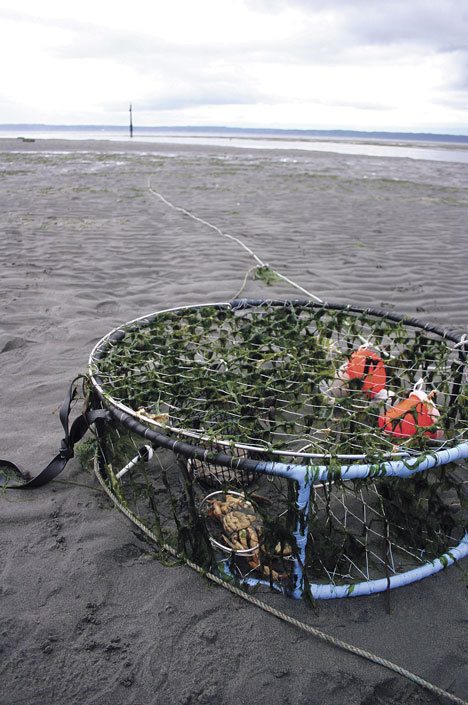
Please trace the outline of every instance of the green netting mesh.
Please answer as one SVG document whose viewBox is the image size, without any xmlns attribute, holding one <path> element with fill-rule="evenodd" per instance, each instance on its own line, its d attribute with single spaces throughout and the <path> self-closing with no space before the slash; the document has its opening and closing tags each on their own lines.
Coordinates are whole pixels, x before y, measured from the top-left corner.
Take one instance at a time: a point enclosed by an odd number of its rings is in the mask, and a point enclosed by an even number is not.
<svg viewBox="0 0 468 705">
<path fill-rule="evenodd" d="M 467 404 L 464 349 L 456 340 L 432 328 L 370 312 L 292 302 L 277 304 L 263 302 L 253 305 L 218 305 L 171 310 L 125 325 L 100 342 L 91 356 L 90 366 L 97 402 L 114 411 L 114 423 L 100 426 L 98 451 L 101 467 L 113 491 L 159 538 L 202 566 L 243 583 L 261 581 L 278 589 L 308 592 L 308 584 L 348 586 L 348 593 L 359 583 L 391 578 L 425 565 L 455 549 L 464 536 L 465 486 L 462 467 L 453 463 L 418 473 L 411 478 L 378 476 L 371 470 L 390 458 L 411 462 L 460 445 L 467 436 Z M 297 476 L 275 475 L 275 463 L 283 461 L 312 471 L 303 483 Z M 343 480 L 342 469 L 354 462 L 367 463 L 370 470 L 364 479 Z M 143 442 L 157 449 L 159 437 L 178 442 L 170 450 L 158 450 L 151 460 L 140 450 Z M 316 467 L 327 464 L 329 481 L 312 483 Z M 231 464 L 215 462 L 220 451 L 233 457 Z M 179 441 L 190 444 L 179 454 Z"/>
<path fill-rule="evenodd" d="M 191 308 L 159 314 L 150 322 L 129 327 L 120 341 L 110 344 L 103 358 L 95 362 L 93 369 L 106 393 L 145 420 L 158 422 L 168 432 L 271 452 L 317 456 L 359 455 L 378 458 L 394 450 L 394 444 L 419 451 L 434 446 L 434 435 L 443 435 L 442 444 L 454 444 L 467 435 L 467 398 L 462 386 L 464 362 L 453 343 L 435 334 L 375 315 L 354 313 L 315 306 L 262 306 L 241 310 L 219 307 Z M 379 418 L 392 403 L 406 399 L 417 383 L 429 393 L 440 415 L 434 429 L 418 428 L 406 438 L 379 429 Z M 365 390 L 362 376 L 343 381 L 343 368 L 360 347 L 382 360 L 385 376 L 384 399 Z"/>
</svg>

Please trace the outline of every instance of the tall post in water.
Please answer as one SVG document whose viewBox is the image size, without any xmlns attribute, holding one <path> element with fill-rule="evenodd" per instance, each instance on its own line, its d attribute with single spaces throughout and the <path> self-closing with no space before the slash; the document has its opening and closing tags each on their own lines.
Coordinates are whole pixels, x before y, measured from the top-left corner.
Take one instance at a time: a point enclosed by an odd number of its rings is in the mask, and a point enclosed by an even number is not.
<svg viewBox="0 0 468 705">
<path fill-rule="evenodd" d="M 130 122 L 129 124 L 130 134 L 130 138 L 134 137 L 133 136 L 133 131 L 132 112 L 132 104 L 130 104 L 129 109 Z"/>
</svg>

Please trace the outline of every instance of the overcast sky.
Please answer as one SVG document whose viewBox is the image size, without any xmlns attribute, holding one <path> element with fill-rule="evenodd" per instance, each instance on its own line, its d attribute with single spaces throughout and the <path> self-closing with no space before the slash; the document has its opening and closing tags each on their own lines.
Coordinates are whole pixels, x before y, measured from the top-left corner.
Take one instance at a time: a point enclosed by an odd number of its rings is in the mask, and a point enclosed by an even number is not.
<svg viewBox="0 0 468 705">
<path fill-rule="evenodd" d="M 33 122 L 60 124 L 128 124 L 128 103 L 133 102 L 135 125 L 222 125 L 248 127 L 430 131 L 468 134 L 468 0 L 128 0 L 67 2 L 63 0 L 0 0 L 0 123 Z"/>
</svg>

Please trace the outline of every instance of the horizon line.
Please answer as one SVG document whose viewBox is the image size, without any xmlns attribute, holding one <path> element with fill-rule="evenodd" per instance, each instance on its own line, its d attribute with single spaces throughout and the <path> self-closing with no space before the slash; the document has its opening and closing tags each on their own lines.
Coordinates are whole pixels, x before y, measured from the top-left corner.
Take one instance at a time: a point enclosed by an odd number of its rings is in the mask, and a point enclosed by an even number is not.
<svg viewBox="0 0 468 705">
<path fill-rule="evenodd" d="M 208 130 L 241 131 L 247 131 L 269 133 L 302 133 L 330 135 L 345 134 L 363 135 L 434 136 L 441 136 L 453 138 L 457 137 L 468 139 L 468 133 L 455 133 L 390 129 L 371 129 L 361 130 L 353 128 L 296 128 L 274 127 L 245 127 L 222 125 L 134 125 L 134 131 L 143 130 L 195 130 L 204 131 Z M 15 123 L 0 123 L 0 129 L 32 128 L 63 129 L 108 129 L 128 131 L 128 125 L 105 123 L 36 123 L 19 122 Z"/>
</svg>

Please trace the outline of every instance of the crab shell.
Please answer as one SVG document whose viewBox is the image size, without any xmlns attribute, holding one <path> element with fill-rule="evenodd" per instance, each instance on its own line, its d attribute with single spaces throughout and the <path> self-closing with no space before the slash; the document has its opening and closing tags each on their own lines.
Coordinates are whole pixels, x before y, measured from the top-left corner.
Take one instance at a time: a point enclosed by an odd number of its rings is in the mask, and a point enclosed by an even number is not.
<svg viewBox="0 0 468 705">
<path fill-rule="evenodd" d="M 207 514 L 217 519 L 222 524 L 224 541 L 235 551 L 252 551 L 248 558 L 248 565 L 253 570 L 259 570 L 265 578 L 270 578 L 275 581 L 279 581 L 288 577 L 288 573 L 279 573 L 269 566 L 262 563 L 261 557 L 262 547 L 261 543 L 262 531 L 262 524 L 251 503 L 242 497 L 235 497 L 231 495 L 227 495 L 224 501 L 209 499 L 210 508 Z M 287 544 L 282 547 L 279 542 L 275 548 L 275 552 L 284 556 L 291 555 L 292 551 L 291 547 Z"/>
</svg>

